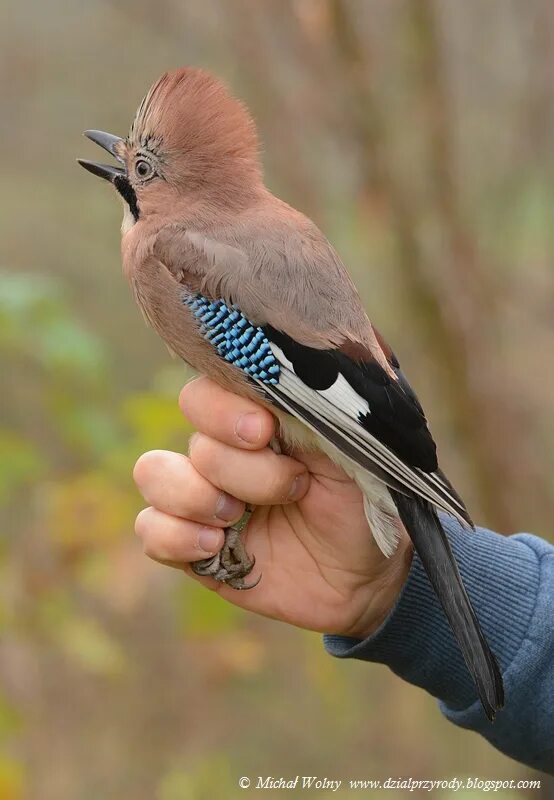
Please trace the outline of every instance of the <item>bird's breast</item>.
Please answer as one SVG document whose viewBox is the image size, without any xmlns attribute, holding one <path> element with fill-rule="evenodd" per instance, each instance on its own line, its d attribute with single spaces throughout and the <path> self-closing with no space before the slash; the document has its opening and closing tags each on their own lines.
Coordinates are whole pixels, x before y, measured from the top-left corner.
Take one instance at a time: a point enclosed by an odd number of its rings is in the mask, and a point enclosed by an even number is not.
<svg viewBox="0 0 554 800">
<path fill-rule="evenodd" d="M 221 384 L 235 392 L 260 401 L 259 391 L 248 381 L 248 376 L 272 379 L 279 367 L 265 347 L 259 332 L 254 330 L 240 314 L 220 301 L 213 302 L 200 296 L 178 282 L 162 263 L 150 255 L 127 273 L 134 296 L 146 320 L 162 338 L 170 350 L 184 360 L 194 369 L 215 379 Z"/>
</svg>

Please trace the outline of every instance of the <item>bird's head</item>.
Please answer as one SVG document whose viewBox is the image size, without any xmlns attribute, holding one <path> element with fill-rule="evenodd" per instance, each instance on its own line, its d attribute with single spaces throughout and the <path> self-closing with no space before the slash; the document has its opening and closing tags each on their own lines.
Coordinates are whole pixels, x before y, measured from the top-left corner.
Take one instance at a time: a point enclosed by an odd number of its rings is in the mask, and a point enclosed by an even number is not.
<svg viewBox="0 0 554 800">
<path fill-rule="evenodd" d="M 187 67 L 165 73 L 151 88 L 141 103 L 126 139 L 96 130 L 85 131 L 85 135 L 113 155 L 119 164 L 108 165 L 79 159 L 79 163 L 90 172 L 111 182 L 123 199 L 125 208 L 123 230 L 127 230 L 140 220 L 159 215 L 165 218 L 178 214 L 183 205 L 190 207 L 201 204 L 215 209 L 245 203 L 259 188 L 262 182 L 256 127 L 245 106 L 230 94 L 221 82 L 203 70 Z"/>
</svg>

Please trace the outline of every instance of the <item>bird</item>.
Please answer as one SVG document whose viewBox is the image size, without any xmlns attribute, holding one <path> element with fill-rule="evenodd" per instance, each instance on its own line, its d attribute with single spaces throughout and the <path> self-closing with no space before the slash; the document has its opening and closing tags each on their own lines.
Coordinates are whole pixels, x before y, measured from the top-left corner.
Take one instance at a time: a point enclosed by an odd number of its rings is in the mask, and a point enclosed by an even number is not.
<svg viewBox="0 0 554 800">
<path fill-rule="evenodd" d="M 451 515 L 470 532 L 474 526 L 463 501 L 438 465 L 436 448 L 425 414 L 392 349 L 369 319 L 351 277 L 336 251 L 312 220 L 271 193 L 264 183 L 257 127 L 247 107 L 219 79 L 203 69 L 187 66 L 166 72 L 152 86 L 140 104 L 126 138 L 91 129 L 84 135 L 115 157 L 112 165 L 78 158 L 84 169 L 112 183 L 123 204 L 121 251 L 124 272 L 143 315 L 171 351 L 198 372 L 206 374 L 226 388 L 268 407 L 279 421 L 276 446 L 322 451 L 354 480 L 363 494 L 364 510 L 371 533 L 385 557 L 395 553 L 400 521 L 408 534 L 453 631 L 486 713 L 491 722 L 504 703 L 503 679 L 495 657 L 486 640 L 467 593 L 438 513 Z M 227 529 L 222 553 L 192 565 L 198 575 L 208 575 L 238 590 L 256 586 L 245 581 L 255 563 L 242 545 L 240 532 L 247 524 L 251 508 L 237 526 Z"/>
</svg>

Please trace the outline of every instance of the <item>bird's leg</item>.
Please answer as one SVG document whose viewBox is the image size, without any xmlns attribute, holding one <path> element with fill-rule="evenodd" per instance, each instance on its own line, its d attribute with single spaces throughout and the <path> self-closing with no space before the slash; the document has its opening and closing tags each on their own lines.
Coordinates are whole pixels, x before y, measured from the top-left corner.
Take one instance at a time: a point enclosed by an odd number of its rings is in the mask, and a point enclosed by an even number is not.
<svg viewBox="0 0 554 800">
<path fill-rule="evenodd" d="M 225 529 L 225 541 L 221 550 L 214 557 L 191 563 L 192 571 L 199 576 L 208 576 L 239 590 L 250 589 L 257 585 L 261 576 L 254 583 L 245 583 L 244 579 L 253 569 L 255 562 L 255 558 L 251 558 L 247 553 L 241 538 L 241 534 L 246 527 L 253 511 L 251 507 L 247 506 L 245 513 L 235 525 Z"/>
<path fill-rule="evenodd" d="M 247 504 L 245 512 L 239 521 L 224 531 L 225 541 L 221 550 L 213 557 L 192 563 L 191 566 L 194 573 L 200 576 L 211 577 L 238 590 L 254 588 L 260 581 L 261 575 L 253 583 L 245 583 L 244 579 L 253 569 L 255 562 L 255 558 L 249 556 L 243 543 L 241 535 L 247 526 L 254 509 Z M 270 443 L 271 449 L 278 454 L 282 453 L 278 439 L 274 437 Z"/>
</svg>

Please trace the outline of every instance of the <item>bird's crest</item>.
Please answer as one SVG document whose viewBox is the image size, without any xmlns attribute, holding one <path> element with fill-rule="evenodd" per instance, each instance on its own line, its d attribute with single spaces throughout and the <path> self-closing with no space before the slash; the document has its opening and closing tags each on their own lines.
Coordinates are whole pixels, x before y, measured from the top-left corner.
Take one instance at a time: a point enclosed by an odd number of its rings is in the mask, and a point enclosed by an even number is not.
<svg viewBox="0 0 554 800">
<path fill-rule="evenodd" d="M 132 147 L 146 147 L 154 152 L 162 150 L 170 154 L 184 154 L 199 153 L 220 163 L 223 158 L 258 166 L 258 139 L 255 124 L 246 107 L 237 99 L 233 97 L 222 82 L 207 72 L 198 68 L 184 67 L 166 73 L 154 83 L 140 104 L 130 129 L 128 144 Z"/>
</svg>

